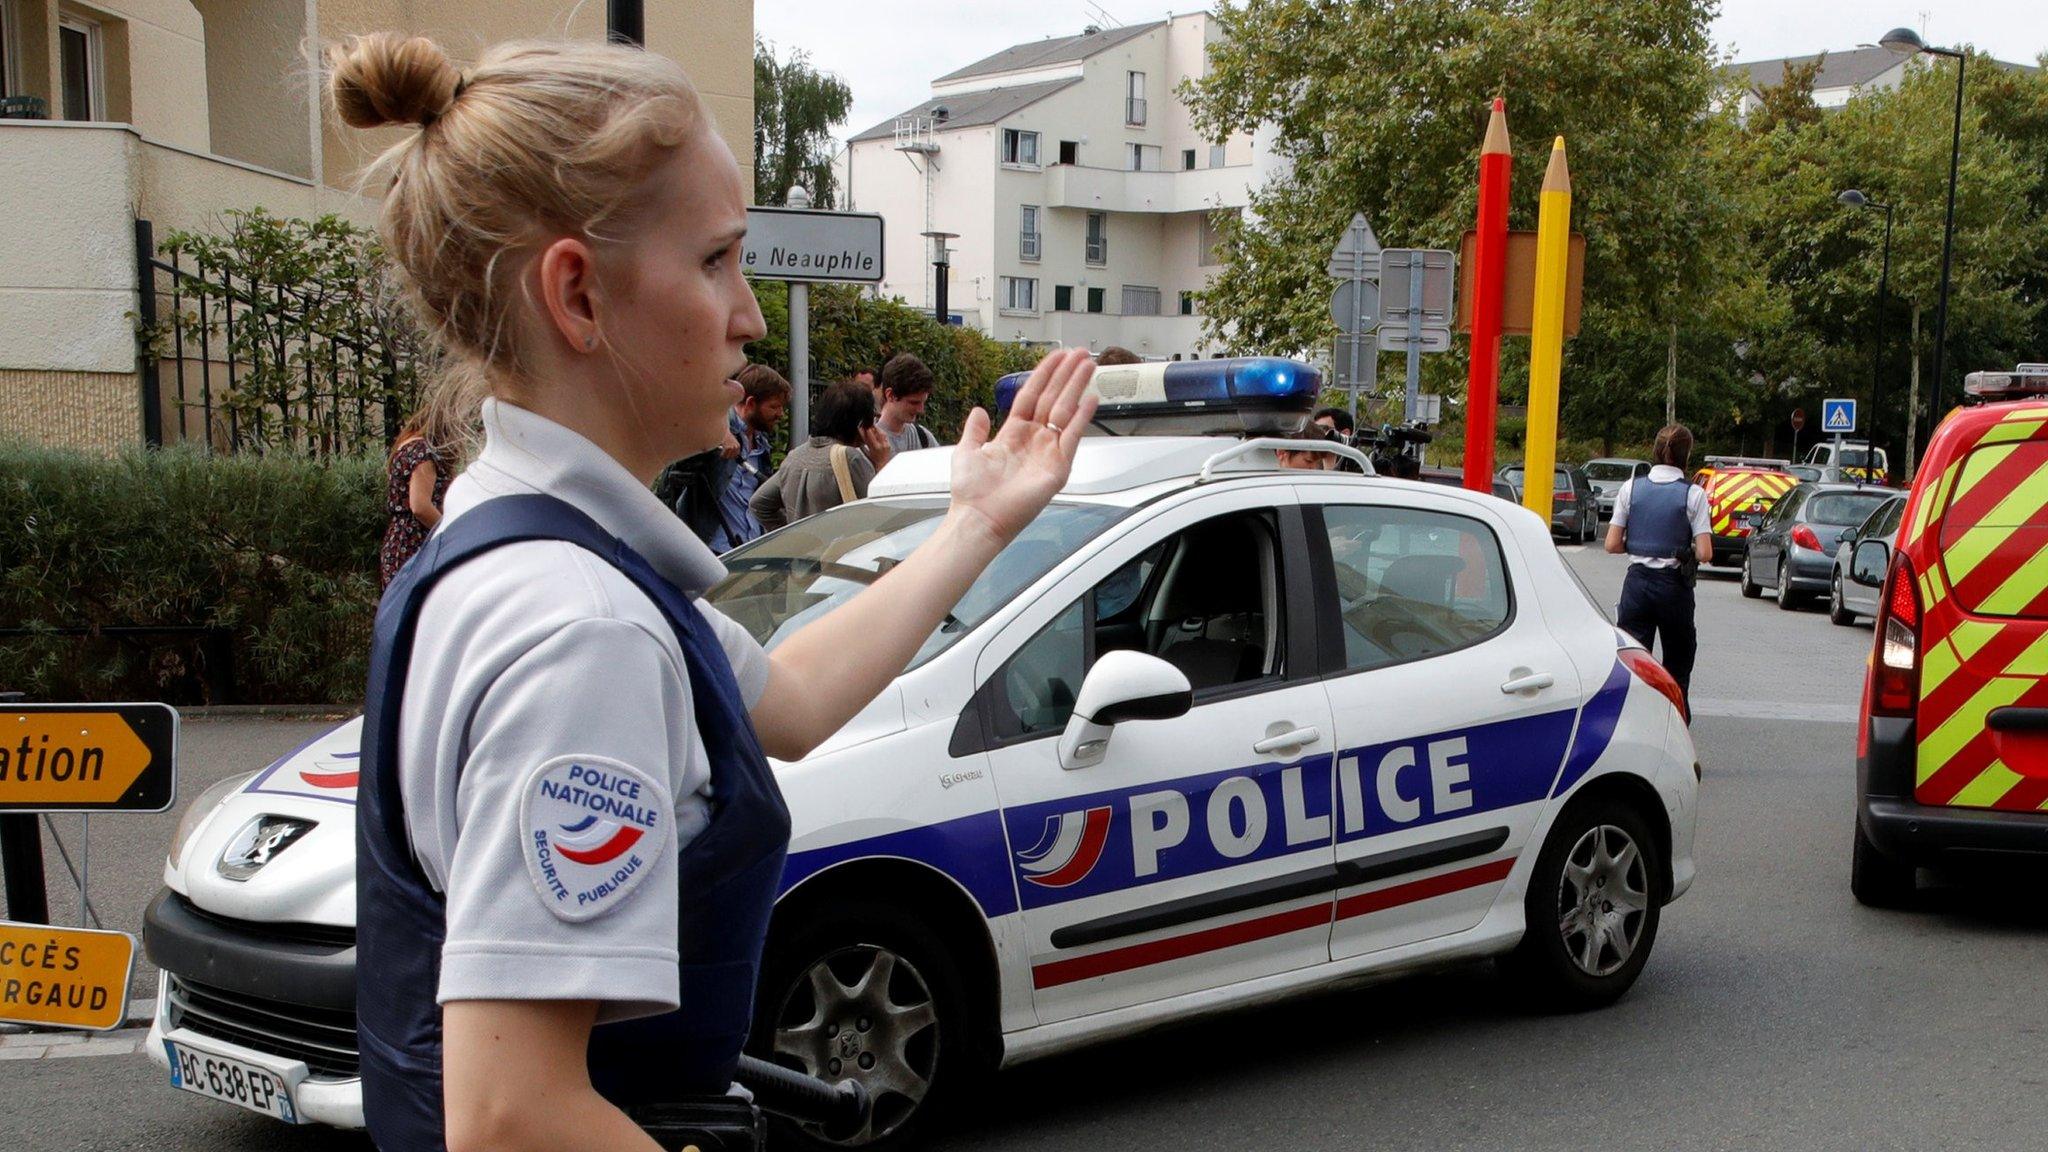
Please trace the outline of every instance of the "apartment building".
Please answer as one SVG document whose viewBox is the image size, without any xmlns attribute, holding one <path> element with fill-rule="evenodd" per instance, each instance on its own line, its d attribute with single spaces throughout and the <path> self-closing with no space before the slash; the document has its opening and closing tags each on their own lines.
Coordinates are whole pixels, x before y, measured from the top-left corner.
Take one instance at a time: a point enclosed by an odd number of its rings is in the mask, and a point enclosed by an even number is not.
<svg viewBox="0 0 2048 1152">
<path fill-rule="evenodd" d="M 557 0 L 0 0 L 0 205 L 0 402 L 0 435 L 102 451 L 140 442 L 143 418 L 136 325 L 141 282 L 134 221 L 151 220 L 158 236 L 172 229 L 206 230 L 228 209 L 261 207 L 285 217 L 336 213 L 368 224 L 375 206 L 353 190 L 363 163 L 403 130 L 362 133 L 345 128 L 321 104 L 317 78 L 300 48 L 362 31 L 395 30 L 432 36 L 460 59 L 500 40 L 536 36 L 600 39 L 606 34 L 606 4 Z M 689 5 L 650 3 L 644 12 L 648 47 L 679 59 L 700 87 L 741 165 L 751 165 L 753 6 L 746 0 L 700 0 Z"/>
<path fill-rule="evenodd" d="M 1725 64 L 1719 70 L 1723 76 L 1740 81 L 1736 99 L 1740 100 L 1739 114 L 1745 118 L 1762 106 L 1760 91 L 1783 83 L 1787 69 L 1820 63 L 1813 80 L 1813 104 L 1824 110 L 1839 109 L 1860 92 L 1896 89 L 1903 81 L 1911 58 L 1882 47 L 1868 46 L 1795 57 Z M 2031 70 L 2031 66 L 1997 61 L 1998 67 Z"/>
<path fill-rule="evenodd" d="M 1248 133 L 1217 141 L 1201 137 L 1177 91 L 1183 81 L 1203 76 L 1208 50 L 1221 31 L 1208 14 L 1200 13 L 1017 45 L 933 80 L 929 100 L 851 138 L 841 163 L 842 184 L 849 206 L 885 216 L 886 278 L 879 290 L 926 309 L 934 305 L 932 232 L 950 232 L 948 311 L 954 319 L 1004 340 L 1053 346 L 1120 344 L 1152 359 L 1209 355 L 1195 298 L 1218 268 L 1215 221 L 1245 208 L 1266 167 Z"/>
</svg>

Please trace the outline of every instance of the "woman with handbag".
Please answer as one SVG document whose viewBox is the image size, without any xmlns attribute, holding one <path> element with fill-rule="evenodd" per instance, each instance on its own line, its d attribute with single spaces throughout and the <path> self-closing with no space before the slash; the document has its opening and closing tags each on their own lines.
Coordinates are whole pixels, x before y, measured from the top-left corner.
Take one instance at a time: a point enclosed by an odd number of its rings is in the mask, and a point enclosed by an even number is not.
<svg viewBox="0 0 2048 1152">
<path fill-rule="evenodd" d="M 831 385 L 820 395 L 812 413 L 812 438 L 791 452 L 776 473 L 760 486 L 749 501 L 749 509 L 767 532 L 794 522 L 866 496 L 869 482 L 891 456 L 890 444 L 877 427 L 873 391 L 853 381 Z"/>
</svg>

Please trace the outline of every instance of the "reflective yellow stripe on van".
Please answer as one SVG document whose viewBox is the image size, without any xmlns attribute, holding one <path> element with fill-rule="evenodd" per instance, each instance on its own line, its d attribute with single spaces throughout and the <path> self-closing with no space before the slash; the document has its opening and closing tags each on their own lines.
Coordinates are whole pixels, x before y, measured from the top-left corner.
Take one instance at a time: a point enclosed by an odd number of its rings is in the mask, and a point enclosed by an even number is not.
<svg viewBox="0 0 2048 1152">
<path fill-rule="evenodd" d="M 1990 808 L 2015 786 L 2023 782 L 2025 778 L 2013 771 L 2001 761 L 1995 759 L 1987 768 L 1949 800 L 1949 806 Z"/>
<path fill-rule="evenodd" d="M 1970 699 L 1958 708 L 1921 741 L 1916 772 L 1917 783 L 1924 783 L 1943 767 L 1977 735 L 1985 730 L 1988 714 L 1993 709 L 2012 704 L 2023 695 L 2029 686 L 2027 681 L 2017 678 L 1998 677 L 1991 680 Z"/>
</svg>

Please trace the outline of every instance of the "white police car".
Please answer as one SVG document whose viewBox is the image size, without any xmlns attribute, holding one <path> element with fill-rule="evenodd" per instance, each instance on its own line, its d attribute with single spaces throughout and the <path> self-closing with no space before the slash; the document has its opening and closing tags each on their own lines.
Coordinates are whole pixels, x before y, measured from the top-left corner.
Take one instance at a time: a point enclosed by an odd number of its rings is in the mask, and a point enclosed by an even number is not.
<svg viewBox="0 0 2048 1152">
<path fill-rule="evenodd" d="M 1697 768 L 1674 682 L 1596 609 L 1533 514 L 1486 494 L 1330 472 L 1279 471 L 1269 449 L 1210 438 L 1108 435 L 1085 440 L 1064 493 L 1001 555 L 888 691 L 805 761 L 777 765 L 795 832 L 758 998 L 757 1050 L 819 1076 L 863 1079 L 878 1102 L 872 1125 L 852 1143 L 895 1145 L 976 1073 L 1154 1025 L 1353 979 L 1480 956 L 1501 955 L 1546 1002 L 1583 1007 L 1619 997 L 1637 977 L 1655 940 L 1660 908 L 1692 883 Z M 164 975 L 150 1047 L 176 1085 L 297 1122 L 361 1124 L 353 1023 L 353 795 L 359 722 L 351 722 L 258 773 L 223 782 L 197 800 L 182 821 L 144 937 Z M 946 509 L 949 454 L 937 449 L 900 455 L 875 480 L 868 499 L 795 524 L 726 557 L 732 574 L 710 597 L 767 644 L 857 592 L 926 539 Z M 1239 360 L 1101 370 L 1105 431 L 1298 423 L 1321 381 L 1288 361 Z"/>
</svg>

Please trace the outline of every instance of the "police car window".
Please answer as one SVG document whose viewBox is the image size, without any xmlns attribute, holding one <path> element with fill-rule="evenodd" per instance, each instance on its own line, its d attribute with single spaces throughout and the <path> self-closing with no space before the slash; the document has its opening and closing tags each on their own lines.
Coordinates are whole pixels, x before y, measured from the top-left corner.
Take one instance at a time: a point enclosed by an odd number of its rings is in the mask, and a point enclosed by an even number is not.
<svg viewBox="0 0 2048 1152">
<path fill-rule="evenodd" d="M 1280 581 L 1273 525 L 1261 515 L 1219 517 L 1171 537 L 1126 563 L 1034 636 L 999 671 L 992 725 L 999 741 L 1063 730 L 1087 667 L 1104 651 L 1131 650 L 1158 656 L 1185 672 L 1198 697 L 1278 675 L 1282 670 Z"/>
<path fill-rule="evenodd" d="M 1504 564 L 1496 536 L 1480 522 L 1466 517 L 1423 510 L 1373 506 L 1328 505 L 1323 512 L 1333 559 L 1348 669 L 1364 670 L 1445 653 L 1470 645 L 1500 630 L 1510 615 L 1510 601 Z"/>
<path fill-rule="evenodd" d="M 860 593 L 932 535 L 947 512 L 944 500 L 859 502 L 834 508 L 734 550 L 721 558 L 731 574 L 707 593 L 707 599 L 770 649 L 802 625 Z M 944 650 L 1060 561 L 1125 514 L 1126 509 L 1070 502 L 1053 502 L 995 559 L 913 657 L 912 668 Z"/>
</svg>

